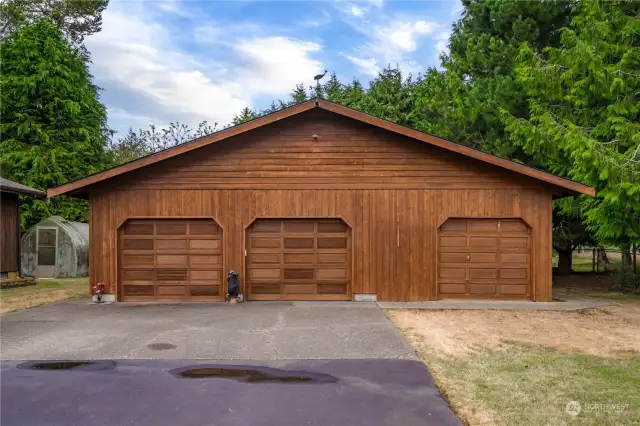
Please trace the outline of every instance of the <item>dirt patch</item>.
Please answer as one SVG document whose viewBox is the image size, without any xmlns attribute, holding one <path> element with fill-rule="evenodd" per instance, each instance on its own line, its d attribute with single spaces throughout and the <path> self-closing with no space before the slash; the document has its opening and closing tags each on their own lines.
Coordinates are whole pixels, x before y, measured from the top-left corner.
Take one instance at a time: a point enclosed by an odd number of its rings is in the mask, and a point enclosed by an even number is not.
<svg viewBox="0 0 640 426">
<path fill-rule="evenodd" d="M 591 355 L 626 358 L 637 356 L 640 352 L 640 303 L 625 303 L 578 311 L 511 311 L 485 310 L 463 311 L 459 310 L 443 311 L 398 310 L 388 311 L 387 315 L 403 330 L 409 339 L 418 340 L 432 348 L 434 352 L 445 355 L 462 356 L 487 349 L 499 349 L 511 342 L 531 344 L 551 347 L 563 352 L 579 352 Z"/>
</svg>

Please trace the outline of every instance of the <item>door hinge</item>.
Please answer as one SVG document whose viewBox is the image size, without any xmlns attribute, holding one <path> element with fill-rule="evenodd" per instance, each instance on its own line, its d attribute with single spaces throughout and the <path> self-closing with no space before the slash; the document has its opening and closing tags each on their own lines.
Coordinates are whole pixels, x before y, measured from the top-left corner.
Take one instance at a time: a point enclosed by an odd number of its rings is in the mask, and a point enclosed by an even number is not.
<svg viewBox="0 0 640 426">
<path fill-rule="evenodd" d="M 245 248 L 244 253 L 245 258 L 247 255 L 247 251 Z"/>
<path fill-rule="evenodd" d="M 501 221 L 498 221 L 498 230 L 500 230 L 501 225 Z"/>
</svg>

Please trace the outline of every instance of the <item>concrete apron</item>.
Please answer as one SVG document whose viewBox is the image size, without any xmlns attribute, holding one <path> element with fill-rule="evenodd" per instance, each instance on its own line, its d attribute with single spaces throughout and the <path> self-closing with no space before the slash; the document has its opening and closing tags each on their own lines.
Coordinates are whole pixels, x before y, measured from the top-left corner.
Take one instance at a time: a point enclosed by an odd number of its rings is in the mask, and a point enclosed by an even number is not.
<svg viewBox="0 0 640 426">
<path fill-rule="evenodd" d="M 516 301 L 484 300 L 445 300 L 418 302 L 377 302 L 378 307 L 385 309 L 413 309 L 436 310 L 531 310 L 554 311 L 574 311 L 604 306 L 610 303 L 598 299 L 582 298 L 562 293 L 553 293 L 554 301 L 550 302 Z"/>
</svg>

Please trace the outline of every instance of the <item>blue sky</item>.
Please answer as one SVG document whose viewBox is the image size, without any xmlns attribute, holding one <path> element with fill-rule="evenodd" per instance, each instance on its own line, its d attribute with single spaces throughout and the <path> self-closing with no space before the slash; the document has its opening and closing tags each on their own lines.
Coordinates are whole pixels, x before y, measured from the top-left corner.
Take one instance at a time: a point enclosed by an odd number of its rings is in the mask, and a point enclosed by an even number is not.
<svg viewBox="0 0 640 426">
<path fill-rule="evenodd" d="M 326 69 L 337 74 L 342 82 L 357 78 L 366 85 L 387 64 L 398 65 L 406 72 L 418 74 L 439 63 L 439 55 L 446 47 L 452 24 L 460 15 L 462 8 L 459 0 L 424 1 L 405 2 L 384 0 L 354 1 L 332 0 L 314 2 L 292 1 L 207 1 L 183 0 L 151 1 L 111 0 L 103 18 L 103 31 L 87 38 L 86 44 L 92 55 L 91 69 L 109 113 L 109 125 L 120 133 L 131 127 L 135 129 L 154 124 L 161 127 L 176 121 L 194 126 L 203 119 L 224 126 L 245 106 L 260 109 L 267 107 L 273 99 L 285 99 L 297 83 L 312 85 L 314 75 Z"/>
</svg>

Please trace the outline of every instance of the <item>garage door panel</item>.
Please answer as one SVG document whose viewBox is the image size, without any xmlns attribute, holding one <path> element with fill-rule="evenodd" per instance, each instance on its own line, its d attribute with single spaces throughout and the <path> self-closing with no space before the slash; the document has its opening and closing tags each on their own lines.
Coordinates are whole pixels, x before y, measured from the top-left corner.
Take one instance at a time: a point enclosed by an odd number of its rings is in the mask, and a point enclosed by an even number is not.
<svg viewBox="0 0 640 426">
<path fill-rule="evenodd" d="M 221 241 L 217 239 L 191 239 L 189 242 L 189 246 L 190 250 L 207 251 L 215 252 L 219 251 L 221 245 Z"/>
<path fill-rule="evenodd" d="M 222 271 L 218 269 L 219 270 L 189 270 L 188 275 L 188 279 L 193 282 L 193 281 L 204 280 L 212 280 L 218 282 L 220 282 L 222 278 Z"/>
<path fill-rule="evenodd" d="M 480 236 L 469 236 L 469 248 L 473 250 L 473 249 L 496 250 L 498 247 L 498 237 Z"/>
<path fill-rule="evenodd" d="M 138 285 L 124 285 L 124 294 L 127 296 L 153 296 L 155 287 L 154 286 Z"/>
<path fill-rule="evenodd" d="M 251 287 L 252 294 L 263 295 L 277 295 L 282 293 L 280 284 L 255 283 Z"/>
<path fill-rule="evenodd" d="M 335 221 L 317 222 L 317 233 L 334 233 L 345 234 L 348 232 L 348 228 L 346 224 L 340 220 Z"/>
<path fill-rule="evenodd" d="M 466 233 L 467 223 L 466 219 L 457 219 L 453 218 L 446 221 L 441 227 L 441 231 L 451 233 Z"/>
<path fill-rule="evenodd" d="M 252 264 L 280 264 L 281 255 L 280 253 L 252 253 L 250 260 Z"/>
<path fill-rule="evenodd" d="M 136 255 L 130 254 L 126 256 L 123 256 L 122 263 L 123 268 L 127 268 L 136 269 L 148 267 L 154 267 L 154 255 Z"/>
<path fill-rule="evenodd" d="M 438 267 L 439 297 L 498 298 L 502 296 L 511 298 L 516 297 L 526 298 L 531 296 L 530 263 L 530 228 L 520 219 L 463 219 L 458 218 L 447 220 L 439 230 Z"/>
<path fill-rule="evenodd" d="M 156 280 L 171 281 L 187 281 L 188 271 L 186 268 L 156 268 L 155 270 Z"/>
<path fill-rule="evenodd" d="M 161 286 L 157 287 L 157 293 L 159 296 L 174 295 L 178 295 L 182 296 L 186 295 L 186 286 L 174 286 L 164 285 L 166 286 Z"/>
<path fill-rule="evenodd" d="M 498 274 L 497 269 L 493 268 L 483 268 L 469 267 L 469 280 L 488 279 L 493 279 L 497 278 Z"/>
<path fill-rule="evenodd" d="M 500 278 L 509 279 L 528 279 L 528 270 L 525 268 L 500 268 Z"/>
<path fill-rule="evenodd" d="M 317 239 L 317 249 L 347 249 L 347 240 L 346 236 L 344 237 L 335 237 L 331 238 L 327 237 L 322 237 Z"/>
<path fill-rule="evenodd" d="M 192 293 L 198 297 L 219 297 L 222 290 L 222 255 L 221 251 L 222 229 L 210 219 L 136 219 L 125 223 L 120 231 L 119 282 L 122 300 L 190 300 Z M 190 290 L 191 285 L 201 289 L 194 292 Z"/>
<path fill-rule="evenodd" d="M 254 249 L 267 248 L 271 248 L 280 249 L 282 242 L 280 238 L 262 238 L 254 237 L 250 239 L 250 248 Z"/>
<path fill-rule="evenodd" d="M 249 278 L 259 280 L 263 280 L 267 279 L 272 280 L 281 280 L 281 269 L 250 269 L 249 274 Z"/>
<path fill-rule="evenodd" d="M 466 252 L 439 252 L 439 261 L 441 264 L 446 263 L 460 263 L 464 264 L 466 262 L 467 258 Z"/>
<path fill-rule="evenodd" d="M 120 277 L 124 281 L 150 281 L 155 279 L 155 274 L 154 270 L 150 269 L 142 270 L 128 269 L 122 270 Z"/>
<path fill-rule="evenodd" d="M 176 221 L 166 220 L 168 221 L 156 222 L 156 235 L 187 235 L 187 224 L 182 220 Z"/>
<path fill-rule="evenodd" d="M 315 294 L 315 284 L 284 284 L 283 287 L 283 292 L 286 294 Z"/>
<path fill-rule="evenodd" d="M 283 245 L 285 249 L 314 249 L 314 238 L 294 237 L 284 238 Z"/>
<path fill-rule="evenodd" d="M 496 293 L 496 287 L 498 287 L 494 284 L 485 284 L 479 283 L 481 284 L 470 284 L 469 287 L 469 292 L 470 294 L 481 295 L 492 295 Z"/>
<path fill-rule="evenodd" d="M 128 222 L 124 224 L 123 231 L 124 235 L 154 235 L 154 225 L 149 223 L 133 222 Z"/>
<path fill-rule="evenodd" d="M 495 263 L 499 260 L 496 252 L 470 252 L 469 255 L 469 259 L 468 259 L 470 263 Z"/>
<path fill-rule="evenodd" d="M 313 233 L 315 230 L 315 221 L 303 220 L 297 220 L 293 221 L 287 221 L 283 222 L 283 226 L 282 228 L 284 233 Z"/>
<path fill-rule="evenodd" d="M 210 220 L 203 220 L 201 221 L 191 222 L 188 224 L 189 230 L 189 235 L 197 236 L 202 235 L 214 235 L 221 234 L 222 230 L 214 221 Z"/>
<path fill-rule="evenodd" d="M 527 295 L 528 285 L 524 284 L 520 285 L 501 285 L 500 288 L 500 294 L 509 295 Z"/>
<path fill-rule="evenodd" d="M 190 296 L 194 297 L 211 296 L 221 296 L 220 286 L 216 285 L 217 286 L 193 286 L 193 285 L 189 288 Z"/>
<path fill-rule="evenodd" d="M 311 253 L 284 253 L 284 264 L 316 264 L 316 257 L 317 257 L 315 252 Z"/>
<path fill-rule="evenodd" d="M 331 263 L 345 264 L 348 262 L 347 253 L 318 253 L 317 260 L 319 264 L 333 264 Z"/>
<path fill-rule="evenodd" d="M 529 241 L 528 237 L 501 237 L 500 242 L 501 248 L 505 249 L 528 249 L 528 241 Z"/>
<path fill-rule="evenodd" d="M 154 250 L 154 239 L 138 239 L 128 238 L 124 240 L 122 249 L 127 250 Z"/>
<path fill-rule="evenodd" d="M 285 268 L 283 272 L 283 278 L 286 280 L 290 279 L 299 280 L 313 280 L 315 277 L 315 272 L 313 268 Z"/>
<path fill-rule="evenodd" d="M 498 220 L 488 219 L 481 220 L 469 220 L 468 225 L 469 233 L 496 233 L 498 229 Z"/>
<path fill-rule="evenodd" d="M 319 268 L 317 271 L 317 276 L 318 280 L 343 280 L 347 278 L 347 270 L 342 268 Z"/>
<path fill-rule="evenodd" d="M 262 299 L 310 300 L 343 298 L 349 300 L 348 288 L 350 269 L 349 265 L 350 257 L 348 227 L 339 219 L 259 219 L 247 229 L 248 253 L 247 260 L 248 298 L 255 296 Z"/>
<path fill-rule="evenodd" d="M 502 252 L 500 255 L 500 262 L 503 264 L 521 264 L 526 266 L 529 262 L 528 253 L 506 253 Z"/>
<path fill-rule="evenodd" d="M 503 233 L 528 233 L 528 227 L 523 221 L 515 220 L 503 220 L 500 224 L 502 234 Z"/>
<path fill-rule="evenodd" d="M 156 251 L 181 251 L 183 252 L 187 250 L 187 239 L 156 239 L 155 241 Z"/>
<path fill-rule="evenodd" d="M 338 284 L 318 283 L 316 287 L 317 287 L 317 293 L 327 295 L 333 294 L 338 295 L 347 295 L 347 284 Z"/>
<path fill-rule="evenodd" d="M 465 248 L 467 245 L 467 238 L 463 236 L 440 236 L 439 246 L 442 248 Z"/>
<path fill-rule="evenodd" d="M 196 269 L 211 268 L 215 268 L 219 267 L 222 258 L 218 255 L 195 255 L 191 254 L 187 257 L 189 258 L 189 267 Z"/>
<path fill-rule="evenodd" d="M 439 278 L 451 278 L 464 279 L 466 276 L 466 270 L 462 267 L 447 267 L 441 266 L 439 269 Z"/>
<path fill-rule="evenodd" d="M 441 283 L 439 286 L 439 290 L 441 294 L 465 294 L 467 291 L 466 284 L 462 283 Z"/>
<path fill-rule="evenodd" d="M 156 255 L 156 267 L 176 266 L 180 266 L 185 267 L 187 262 L 187 255 L 180 255 L 170 254 L 172 255 L 164 254 L 161 255 Z"/>
</svg>

